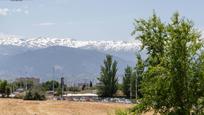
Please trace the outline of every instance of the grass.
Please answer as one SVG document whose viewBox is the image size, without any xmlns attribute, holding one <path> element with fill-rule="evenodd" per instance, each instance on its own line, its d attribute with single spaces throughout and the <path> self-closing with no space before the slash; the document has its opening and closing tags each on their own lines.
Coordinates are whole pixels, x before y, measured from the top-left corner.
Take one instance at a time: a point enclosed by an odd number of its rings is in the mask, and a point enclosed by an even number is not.
<svg viewBox="0 0 204 115">
<path fill-rule="evenodd" d="M 89 102 L 83 102 L 63 101 L 55 101 L 51 100 L 43 101 L 26 101 L 19 99 L 2 99 L 1 97 L 0 102 L 0 114 L 5 115 L 101 115 L 114 114 L 115 110 L 119 110 L 117 109 L 123 110 L 131 107 L 134 105 L 126 104 L 109 103 Z"/>
</svg>

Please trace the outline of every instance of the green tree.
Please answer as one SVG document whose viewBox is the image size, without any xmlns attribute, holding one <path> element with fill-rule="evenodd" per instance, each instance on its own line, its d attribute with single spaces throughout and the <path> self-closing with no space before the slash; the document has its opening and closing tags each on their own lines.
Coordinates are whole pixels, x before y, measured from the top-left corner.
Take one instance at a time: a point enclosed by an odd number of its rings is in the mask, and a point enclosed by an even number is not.
<svg viewBox="0 0 204 115">
<path fill-rule="evenodd" d="M 135 71 L 133 72 L 132 73 L 130 80 L 130 89 L 131 93 L 130 97 L 133 98 L 136 96 L 136 80 L 137 76 L 136 78 L 136 72 Z"/>
<path fill-rule="evenodd" d="M 117 90 L 118 78 L 116 77 L 117 67 L 117 62 L 113 60 L 111 55 L 107 55 L 105 60 L 104 61 L 104 66 L 101 66 L 101 71 L 99 79 L 98 77 L 99 83 L 99 84 L 97 88 L 98 88 L 98 93 L 100 96 L 107 97 L 111 97 L 115 94 Z"/>
<path fill-rule="evenodd" d="M 26 93 L 23 99 L 26 100 L 45 100 L 46 99 L 45 94 L 45 93 L 44 89 L 40 86 L 35 86 L 33 87 L 31 88 L 33 89 L 29 89 Z"/>
<path fill-rule="evenodd" d="M 161 62 L 161 56 L 163 56 L 165 51 L 165 45 L 167 38 L 167 34 L 165 26 L 165 24 L 161 22 L 160 18 L 156 16 L 155 12 L 152 17 L 147 20 L 143 19 L 137 20 L 136 19 L 134 25 L 135 27 L 134 32 L 133 30 L 132 35 L 134 35 L 137 33 L 136 39 L 139 39 L 142 43 L 141 51 L 142 49 L 146 49 L 147 51 L 148 59 L 147 57 L 146 62 L 147 64 L 152 66 L 157 65 Z"/>
<path fill-rule="evenodd" d="M 148 111 L 152 109 L 157 113 L 163 114 L 190 115 L 193 109 L 195 113 L 200 113 L 203 111 L 203 107 L 201 106 L 203 102 L 204 93 L 202 93 L 204 88 L 202 84 L 203 84 L 204 76 L 201 69 L 203 66 L 203 60 L 202 55 L 198 55 L 201 49 L 202 43 L 199 38 L 200 38 L 200 33 L 194 27 L 192 22 L 183 18 L 180 18 L 178 13 L 175 13 L 172 18 L 170 23 L 166 24 L 161 22 L 159 17 L 155 14 L 147 20 L 142 19 L 135 22 L 135 30 L 132 34 L 141 33 L 136 37 L 142 42 L 143 46 L 142 49 L 147 49 L 148 58 L 146 60 L 146 67 L 147 69 L 142 75 L 141 91 L 143 96 L 140 101 L 140 104 L 137 105 L 134 110 L 139 113 Z"/>
<path fill-rule="evenodd" d="M 140 99 L 142 96 L 141 89 L 142 75 L 144 71 L 144 65 L 145 67 L 144 62 L 142 59 L 140 54 L 139 53 L 136 55 L 137 59 L 136 67 L 134 68 L 135 70 L 135 74 L 134 74 L 136 78 L 134 79 L 138 81 L 134 81 L 137 82 L 137 87 L 135 84 L 136 88 L 134 88 L 138 90 L 136 90 L 137 92 L 137 94 Z"/>
<path fill-rule="evenodd" d="M 5 93 L 8 98 L 11 93 L 11 88 L 8 84 L 5 89 Z"/>
<path fill-rule="evenodd" d="M 129 66 L 128 65 L 125 69 L 125 74 L 123 78 L 123 85 L 122 89 L 124 94 L 129 98 L 130 96 L 130 87 L 131 89 L 130 85 L 131 83 L 130 82 L 132 75 L 132 68 Z"/>
<path fill-rule="evenodd" d="M 58 86 L 56 95 L 58 96 L 62 96 L 63 94 L 62 93 L 62 89 L 63 88 L 59 87 Z"/>
<path fill-rule="evenodd" d="M 33 96 L 30 90 L 28 91 L 27 91 L 24 97 L 24 100 L 33 100 Z"/>
<path fill-rule="evenodd" d="M 3 96 L 1 97 L 5 97 L 6 93 L 6 89 L 8 84 L 6 80 L 2 80 L 4 81 L 0 81 L 0 94 Z"/>
<path fill-rule="evenodd" d="M 54 80 L 49 80 L 51 81 L 47 81 L 43 83 L 42 82 L 42 87 L 47 91 L 52 91 L 53 89 L 53 84 L 54 84 L 54 89 L 56 90 L 59 86 L 59 82 Z M 54 83 L 53 83 L 53 82 L 54 82 Z"/>
<path fill-rule="evenodd" d="M 141 89 L 142 75 L 144 71 L 144 66 L 145 68 L 144 61 L 142 59 L 140 54 L 138 53 L 137 52 L 136 58 L 137 62 L 136 60 L 136 65 L 134 69 L 133 68 L 134 72 L 133 70 L 130 80 L 130 86 L 132 97 L 136 97 L 136 90 L 137 92 L 137 98 L 141 98 L 142 96 Z"/>
</svg>

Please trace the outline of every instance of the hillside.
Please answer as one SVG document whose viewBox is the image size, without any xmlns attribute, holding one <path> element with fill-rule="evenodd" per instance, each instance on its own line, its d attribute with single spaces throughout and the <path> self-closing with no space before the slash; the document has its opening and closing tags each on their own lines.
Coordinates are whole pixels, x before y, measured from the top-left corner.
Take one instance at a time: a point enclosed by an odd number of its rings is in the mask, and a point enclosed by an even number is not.
<svg viewBox="0 0 204 115">
<path fill-rule="evenodd" d="M 2 76 L 10 74 L 12 76 L 37 76 L 41 78 L 43 80 L 52 79 L 53 77 L 53 69 L 54 65 L 56 67 L 55 74 L 55 79 L 59 79 L 59 76 L 63 76 L 62 75 L 66 78 L 70 80 L 80 80 L 77 78 L 84 79 L 97 79 L 95 78 L 99 75 L 100 69 L 100 65 L 102 64 L 106 54 L 95 50 L 88 50 L 76 48 L 64 47 L 58 46 L 55 46 L 51 47 L 41 49 L 33 50 L 32 50 L 21 53 L 14 55 L 10 55 L 2 56 L 0 62 L 0 68 L 1 72 L 0 72 Z M 114 56 L 114 57 L 118 62 L 118 69 L 119 67 L 118 75 L 121 75 L 123 73 L 123 69 L 128 65 L 132 65 L 133 63 Z"/>
</svg>

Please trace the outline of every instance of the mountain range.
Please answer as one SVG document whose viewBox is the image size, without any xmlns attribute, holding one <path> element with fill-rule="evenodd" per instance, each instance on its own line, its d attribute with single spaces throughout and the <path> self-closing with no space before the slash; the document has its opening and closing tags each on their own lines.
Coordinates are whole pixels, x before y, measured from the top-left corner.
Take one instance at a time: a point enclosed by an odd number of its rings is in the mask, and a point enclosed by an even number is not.
<svg viewBox="0 0 204 115">
<path fill-rule="evenodd" d="M 34 76 L 39 77 L 42 81 L 50 79 L 58 79 L 63 75 L 67 81 L 75 81 L 79 82 L 81 80 L 95 80 L 100 73 L 100 66 L 102 65 L 105 58 L 106 54 L 110 54 L 113 55 L 113 58 L 118 61 L 118 76 L 121 77 L 123 73 L 124 68 L 128 65 L 134 66 L 135 62 L 135 53 L 139 50 L 140 46 L 140 42 L 136 41 L 82 41 L 71 39 L 50 38 L 46 38 L 40 37 L 41 38 L 21 39 L 13 36 L 1 37 L 0 35 L 0 76 L 4 79 L 13 79 L 17 77 L 26 76 Z"/>
<path fill-rule="evenodd" d="M 131 41 L 92 41 L 94 40 L 83 41 L 72 39 L 66 38 L 62 39 L 56 38 L 49 38 L 43 37 L 24 39 L 18 38 L 14 36 L 0 36 L 0 45 L 8 45 L 24 47 L 31 48 L 44 48 L 52 46 L 62 46 L 76 48 L 90 49 L 94 49 L 106 51 L 135 51 L 140 47 L 141 43 L 138 41 L 133 40 Z"/>
</svg>

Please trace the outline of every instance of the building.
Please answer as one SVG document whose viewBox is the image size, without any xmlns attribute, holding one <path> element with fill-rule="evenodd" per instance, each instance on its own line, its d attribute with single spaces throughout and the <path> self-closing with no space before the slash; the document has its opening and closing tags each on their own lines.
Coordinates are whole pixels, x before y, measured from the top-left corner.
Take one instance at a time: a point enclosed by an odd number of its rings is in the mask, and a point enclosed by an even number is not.
<svg viewBox="0 0 204 115">
<path fill-rule="evenodd" d="M 40 83 L 40 79 L 35 77 L 19 77 L 21 78 L 16 78 L 15 82 L 19 83 L 23 83 L 24 84 L 32 82 L 32 83 L 36 85 Z"/>
</svg>

